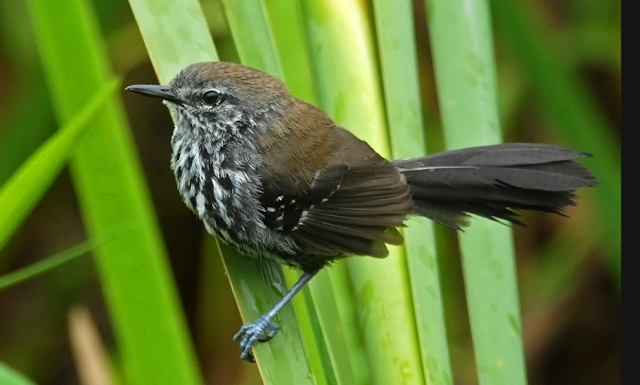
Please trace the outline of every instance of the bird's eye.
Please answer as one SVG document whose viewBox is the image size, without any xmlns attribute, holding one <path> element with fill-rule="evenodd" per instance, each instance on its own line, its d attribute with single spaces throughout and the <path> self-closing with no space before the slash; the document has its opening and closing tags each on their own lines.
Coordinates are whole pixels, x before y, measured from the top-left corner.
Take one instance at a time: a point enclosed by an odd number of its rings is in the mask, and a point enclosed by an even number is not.
<svg viewBox="0 0 640 385">
<path fill-rule="evenodd" d="M 217 92 L 213 91 L 208 91 L 204 93 L 203 97 L 203 101 L 207 104 L 212 106 L 216 106 L 220 104 L 224 101 L 224 96 L 221 94 Z"/>
</svg>

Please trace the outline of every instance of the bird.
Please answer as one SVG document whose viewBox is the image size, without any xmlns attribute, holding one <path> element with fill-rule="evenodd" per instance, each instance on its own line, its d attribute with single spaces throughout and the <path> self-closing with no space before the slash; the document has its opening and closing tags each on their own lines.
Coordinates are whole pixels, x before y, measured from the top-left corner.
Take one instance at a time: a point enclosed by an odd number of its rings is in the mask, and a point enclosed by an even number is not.
<svg viewBox="0 0 640 385">
<path fill-rule="evenodd" d="M 472 214 L 498 221 L 522 224 L 518 217 L 518 210 L 532 210 L 564 215 L 564 207 L 575 205 L 576 188 L 597 186 L 596 177 L 577 160 L 591 155 L 554 145 L 529 143 L 508 143 L 452 150 L 410 159 L 387 160 L 345 128 L 336 123 L 322 110 L 293 96 L 283 81 L 262 71 L 237 63 L 218 61 L 195 63 L 185 68 L 167 85 L 131 85 L 124 89 L 138 94 L 161 99 L 170 111 L 175 123 L 171 140 L 171 168 L 174 174 L 179 194 L 186 205 L 202 222 L 207 231 L 249 257 L 269 260 L 301 269 L 301 277 L 272 309 L 254 322 L 245 324 L 233 338 L 240 341 L 241 359 L 254 362 L 252 349 L 258 341 L 267 342 L 280 330 L 273 317 L 322 269 L 341 258 L 356 256 L 383 258 L 388 255 L 387 245 L 401 245 L 404 239 L 398 230 L 410 215 L 424 216 L 455 231 L 463 228 Z"/>
</svg>

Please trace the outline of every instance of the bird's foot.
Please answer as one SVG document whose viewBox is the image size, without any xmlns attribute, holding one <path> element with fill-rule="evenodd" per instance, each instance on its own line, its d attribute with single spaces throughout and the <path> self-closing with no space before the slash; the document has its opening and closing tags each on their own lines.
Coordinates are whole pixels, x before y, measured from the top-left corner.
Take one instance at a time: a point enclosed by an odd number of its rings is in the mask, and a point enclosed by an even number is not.
<svg viewBox="0 0 640 385">
<path fill-rule="evenodd" d="M 242 351 L 241 355 L 241 359 L 251 362 L 255 362 L 253 354 L 251 349 L 257 341 L 264 342 L 268 341 L 276 335 L 280 328 L 278 324 L 270 320 L 263 315 L 254 322 L 243 325 L 239 332 L 234 335 L 233 340 L 236 341 L 240 340 L 240 347 Z"/>
</svg>

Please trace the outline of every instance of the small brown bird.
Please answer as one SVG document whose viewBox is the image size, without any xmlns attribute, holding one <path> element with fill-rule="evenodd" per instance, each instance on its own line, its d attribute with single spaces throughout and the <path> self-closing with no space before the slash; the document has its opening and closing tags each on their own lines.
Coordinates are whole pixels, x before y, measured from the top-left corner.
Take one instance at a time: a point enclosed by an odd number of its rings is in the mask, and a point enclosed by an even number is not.
<svg viewBox="0 0 640 385">
<path fill-rule="evenodd" d="M 272 260 L 302 269 L 302 277 L 273 309 L 254 322 L 243 326 L 233 339 L 241 341 L 242 359 L 253 360 L 251 348 L 258 341 L 266 341 L 275 335 L 279 327 L 272 321 L 276 314 L 322 268 L 337 259 L 352 255 L 366 255 L 383 259 L 388 253 L 386 244 L 400 245 L 404 239 L 397 230 L 409 214 L 422 215 L 455 230 L 465 225 L 469 213 L 520 224 L 513 209 L 519 209 L 561 213 L 563 208 L 574 204 L 574 189 L 597 184 L 593 174 L 574 160 L 588 155 L 557 146 L 533 144 L 503 144 L 450 151 L 414 159 L 388 161 L 379 155 L 366 143 L 335 123 L 321 110 L 292 96 L 283 82 L 273 76 L 239 64 L 222 62 L 206 62 L 192 65 L 181 71 L 169 85 L 131 85 L 126 90 L 163 99 L 175 118 L 176 125 L 173 133 L 171 166 L 183 201 L 203 222 L 208 232 L 237 247 L 248 256 Z"/>
</svg>

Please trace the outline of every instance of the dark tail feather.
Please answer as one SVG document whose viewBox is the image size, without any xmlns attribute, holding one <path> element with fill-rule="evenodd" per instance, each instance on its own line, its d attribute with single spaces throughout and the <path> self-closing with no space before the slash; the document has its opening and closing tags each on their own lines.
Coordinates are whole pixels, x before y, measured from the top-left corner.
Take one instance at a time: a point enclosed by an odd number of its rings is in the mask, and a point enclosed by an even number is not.
<svg viewBox="0 0 640 385">
<path fill-rule="evenodd" d="M 561 214 L 564 207 L 575 204 L 575 190 L 580 187 L 597 186 L 596 178 L 588 169 L 573 160 L 590 155 L 555 146 L 514 143 L 470 148 L 445 152 L 419 158 L 393 161 L 408 181 L 415 205 L 415 213 L 427 217 L 451 228 L 458 229 L 467 223 L 468 214 L 475 214 L 493 219 L 504 219 L 521 225 L 512 209 L 534 210 Z"/>
</svg>

